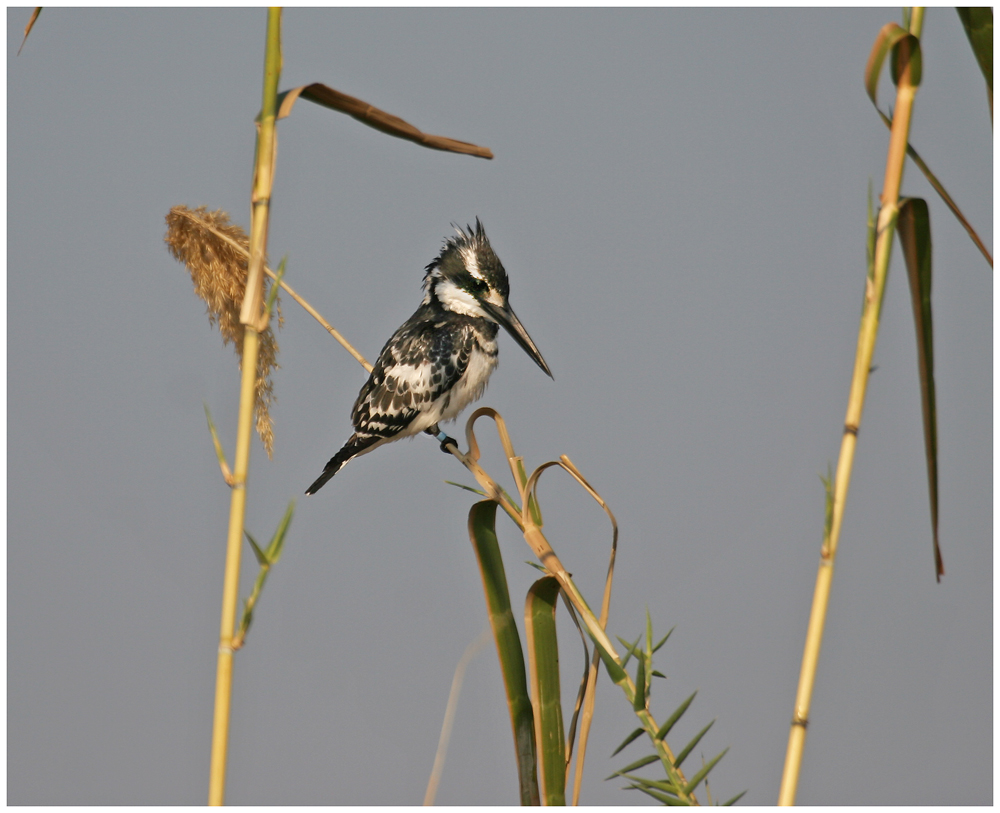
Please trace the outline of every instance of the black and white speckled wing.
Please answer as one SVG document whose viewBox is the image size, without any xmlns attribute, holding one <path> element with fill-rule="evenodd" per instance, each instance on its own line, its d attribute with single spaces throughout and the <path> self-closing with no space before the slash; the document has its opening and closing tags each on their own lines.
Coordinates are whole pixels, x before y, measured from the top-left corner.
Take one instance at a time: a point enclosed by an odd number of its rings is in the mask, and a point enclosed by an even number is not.
<svg viewBox="0 0 1000 813">
<path fill-rule="evenodd" d="M 472 325 L 461 320 L 424 317 L 419 310 L 385 345 L 353 408 L 351 418 L 355 432 L 340 451 L 328 462 L 323 473 L 305 493 L 313 494 L 350 460 L 392 440 L 416 434 L 439 422 L 443 412 L 441 396 L 453 389 L 468 368 L 476 337 Z"/>
<path fill-rule="evenodd" d="M 453 388 L 467 370 L 476 338 L 472 326 L 460 320 L 409 320 L 385 345 L 367 382 L 362 388 L 352 411 L 351 419 L 357 433 L 387 438 L 403 434 L 416 434 L 439 420 L 437 399 Z"/>
</svg>

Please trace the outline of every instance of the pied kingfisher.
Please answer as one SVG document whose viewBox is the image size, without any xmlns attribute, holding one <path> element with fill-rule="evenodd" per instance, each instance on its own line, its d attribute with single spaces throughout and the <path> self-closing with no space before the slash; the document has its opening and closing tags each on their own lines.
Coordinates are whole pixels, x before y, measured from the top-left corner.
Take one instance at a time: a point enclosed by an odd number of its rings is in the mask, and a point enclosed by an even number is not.
<svg viewBox="0 0 1000 813">
<path fill-rule="evenodd" d="M 443 452 L 456 442 L 439 429 L 438 423 L 456 418 L 465 407 L 483 394 L 490 376 L 498 363 L 497 332 L 501 324 L 544 372 L 552 378 L 549 367 L 510 306 L 508 278 L 477 217 L 475 228 L 457 229 L 458 235 L 446 241 L 440 255 L 427 266 L 423 282 L 424 295 L 421 305 L 385 344 L 353 407 L 351 418 L 355 431 L 306 492 L 313 495 L 349 461 L 388 442 L 423 432 L 439 438 Z"/>
</svg>

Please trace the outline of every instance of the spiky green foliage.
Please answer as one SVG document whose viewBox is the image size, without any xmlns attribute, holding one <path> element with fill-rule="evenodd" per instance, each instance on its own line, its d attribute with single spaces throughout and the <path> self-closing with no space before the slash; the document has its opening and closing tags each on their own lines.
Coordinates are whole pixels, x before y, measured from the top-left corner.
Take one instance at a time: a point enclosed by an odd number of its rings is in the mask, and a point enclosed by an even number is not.
<svg viewBox="0 0 1000 813">
<path fill-rule="evenodd" d="M 607 778 L 622 777 L 630 782 L 624 789 L 637 790 L 666 805 L 685 805 L 696 804 L 693 794 L 703 782 L 707 783 L 708 775 L 727 752 L 727 748 L 706 763 L 688 780 L 681 771 L 682 765 L 714 723 L 714 719 L 705 726 L 674 756 L 669 748 L 663 749 L 657 748 L 656 752 L 631 762 Z M 636 711 L 649 709 L 651 698 L 651 676 L 658 673 L 653 667 L 653 656 L 667 641 L 673 629 L 655 644 L 651 618 L 647 609 L 645 645 L 640 647 L 641 635 L 634 643 L 618 638 L 626 650 L 623 666 L 633 657 L 637 660 L 633 706 Z M 677 707 L 661 726 L 652 730 L 645 726 L 633 730 L 611 755 L 616 756 L 645 732 L 652 743 L 663 743 L 674 727 L 688 709 L 698 692 L 694 692 Z M 657 779 L 640 776 L 633 772 L 657 762 L 664 770 L 665 778 Z M 725 803 L 732 804 L 741 797 L 742 793 Z"/>
</svg>

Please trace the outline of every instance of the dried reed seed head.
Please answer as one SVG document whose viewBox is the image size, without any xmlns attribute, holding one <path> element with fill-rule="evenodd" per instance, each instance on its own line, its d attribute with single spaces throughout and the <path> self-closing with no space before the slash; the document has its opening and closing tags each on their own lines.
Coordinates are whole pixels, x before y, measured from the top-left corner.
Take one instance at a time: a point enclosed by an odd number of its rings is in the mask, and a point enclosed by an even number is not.
<svg viewBox="0 0 1000 813">
<path fill-rule="evenodd" d="M 230 223 L 228 216 L 222 209 L 210 213 L 204 205 L 193 210 L 183 206 L 176 206 L 166 215 L 167 232 L 164 238 L 172 255 L 189 269 L 196 294 L 206 302 L 210 324 L 217 324 L 225 344 L 233 342 L 242 367 L 243 345 L 243 331 L 240 321 L 240 312 L 245 292 L 249 257 L 232 246 L 225 238 L 229 238 L 248 252 L 249 240 L 242 228 Z M 275 401 L 271 371 L 279 367 L 276 359 L 279 348 L 270 325 L 260 336 L 255 399 L 256 429 L 270 458 L 273 451 L 273 429 L 269 411 L 270 404 Z M 275 311 L 279 327 L 283 322 L 279 302 L 276 298 Z M 264 296 L 266 301 L 271 282 L 268 278 L 265 282 Z"/>
</svg>

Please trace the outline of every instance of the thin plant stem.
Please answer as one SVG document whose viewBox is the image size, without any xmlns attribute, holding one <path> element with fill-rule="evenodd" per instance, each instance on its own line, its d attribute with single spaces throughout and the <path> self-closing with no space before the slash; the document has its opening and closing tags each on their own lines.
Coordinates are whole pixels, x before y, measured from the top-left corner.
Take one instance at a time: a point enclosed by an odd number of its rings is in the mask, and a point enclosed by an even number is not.
<svg viewBox="0 0 1000 813">
<path fill-rule="evenodd" d="M 447 703 L 436 755 L 423 802 L 424 806 L 434 806 L 437 789 L 443 770 L 459 697 L 467 666 L 476 655 L 491 641 L 491 630 L 488 625 L 466 648 L 456 667 Z"/>
<path fill-rule="evenodd" d="M 258 130 L 253 192 L 248 279 L 241 314 L 244 336 L 240 398 L 223 593 L 210 770 L 208 804 L 216 807 L 224 802 L 233 663 L 233 638 L 238 600 L 240 562 L 244 529 L 246 489 L 254 411 L 256 375 L 262 312 L 263 259 L 266 253 L 269 207 L 276 149 L 275 124 L 277 89 L 281 66 L 280 28 L 281 8 L 273 8 L 268 11 L 262 110 Z"/>
<path fill-rule="evenodd" d="M 272 279 L 299 304 L 322 326 L 370 373 L 373 369 L 371 364 L 306 300 L 289 286 L 283 279 L 279 280 L 276 273 L 265 264 L 262 271 Z M 196 213 L 189 210 L 182 210 L 177 213 L 196 223 L 198 227 L 210 232 L 220 240 L 226 243 L 236 251 L 249 258 L 250 254 L 244 247 L 227 235 L 216 229 L 209 223 L 199 218 Z"/>
<path fill-rule="evenodd" d="M 899 208 L 898 201 L 916 87 L 911 81 L 910 42 L 904 39 L 899 44 L 899 63 L 902 67 L 897 88 L 897 98 L 890 139 L 878 222 L 873 275 L 867 279 L 866 290 L 840 453 L 834 482 L 832 519 L 828 536 L 823 542 L 809 622 L 779 796 L 778 805 L 794 805 L 816 674 L 828 606 L 834 567 L 866 392 L 878 330 L 880 313 Z M 922 7 L 910 14 L 910 32 L 919 37 L 923 14 Z"/>
</svg>

